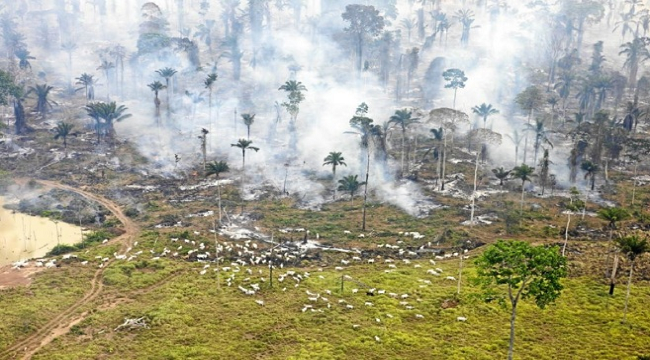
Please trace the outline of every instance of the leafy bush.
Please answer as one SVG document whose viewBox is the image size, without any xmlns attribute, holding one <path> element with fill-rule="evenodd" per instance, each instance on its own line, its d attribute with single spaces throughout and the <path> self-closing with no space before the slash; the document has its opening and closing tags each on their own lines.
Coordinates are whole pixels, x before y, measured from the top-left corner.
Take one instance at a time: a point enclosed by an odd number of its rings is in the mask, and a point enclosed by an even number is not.
<svg viewBox="0 0 650 360">
<path fill-rule="evenodd" d="M 52 250 L 47 253 L 46 256 L 55 256 L 69 253 L 78 250 L 77 246 L 64 244 L 60 244 L 55 246 Z"/>
</svg>

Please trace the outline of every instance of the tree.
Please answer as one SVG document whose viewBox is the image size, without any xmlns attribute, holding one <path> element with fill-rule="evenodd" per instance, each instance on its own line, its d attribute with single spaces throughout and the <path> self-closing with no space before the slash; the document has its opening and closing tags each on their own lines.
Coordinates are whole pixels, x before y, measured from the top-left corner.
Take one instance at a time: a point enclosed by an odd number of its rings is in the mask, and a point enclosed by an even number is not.
<svg viewBox="0 0 650 360">
<path fill-rule="evenodd" d="M 472 137 L 478 138 L 481 143 L 485 144 L 489 143 L 500 144 L 502 140 L 502 135 L 487 129 L 474 129 L 470 135 Z M 477 195 L 476 191 L 477 189 L 477 181 L 479 162 L 479 157 L 482 152 L 477 152 L 475 162 L 475 166 L 473 187 L 473 191 L 471 201 L 471 205 L 470 226 L 473 226 L 474 222 L 475 203 Z"/>
<path fill-rule="evenodd" d="M 48 99 L 50 91 L 54 89 L 53 87 L 46 84 L 41 84 L 34 86 L 30 87 L 25 95 L 26 97 L 33 93 L 36 97 L 37 101 L 36 109 L 35 110 L 43 116 L 48 110 L 52 108 L 52 104 L 56 104 L 57 103 Z"/>
<path fill-rule="evenodd" d="M 512 141 L 515 146 L 515 159 L 514 164 L 517 164 L 518 160 L 519 147 L 523 139 L 520 134 L 517 130 L 514 130 L 512 134 L 513 135 L 510 135 L 506 134 L 505 136 L 509 138 Z"/>
<path fill-rule="evenodd" d="M 362 69 L 364 46 L 367 41 L 380 35 L 385 25 L 383 16 L 379 15 L 379 11 L 373 6 L 360 5 L 356 4 L 351 4 L 346 6 L 346 11 L 341 15 L 343 20 L 349 24 L 344 30 L 350 35 L 355 50 L 356 60 L 356 66 L 357 74 L 360 75 Z"/>
<path fill-rule="evenodd" d="M 366 184 L 366 182 L 358 182 L 358 175 L 350 175 L 343 178 L 338 181 L 339 184 L 338 189 L 340 191 L 345 191 L 350 193 L 350 200 L 352 200 L 355 192 L 359 190 L 360 187 Z"/>
<path fill-rule="evenodd" d="M 242 119 L 247 128 L 247 138 L 250 139 L 250 128 L 251 126 L 254 122 L 255 114 L 251 114 L 245 113 L 246 114 L 241 114 Z"/>
<path fill-rule="evenodd" d="M 178 72 L 174 69 L 169 67 L 165 67 L 157 70 L 156 71 L 159 75 L 165 79 L 166 97 L 166 101 L 167 115 L 169 118 L 170 114 L 170 79 Z"/>
<path fill-rule="evenodd" d="M 441 180 L 439 190 L 444 191 L 446 167 L 447 149 L 447 139 L 451 132 L 451 139 L 452 145 L 449 150 L 449 154 L 453 149 L 453 135 L 459 123 L 469 123 L 469 116 L 463 112 L 447 108 L 432 109 L 429 113 L 430 120 L 435 122 L 436 120 L 441 124 L 445 131 L 443 133 L 443 147 L 442 170 L 440 178 Z"/>
<path fill-rule="evenodd" d="M 63 140 L 64 149 L 67 150 L 67 137 L 72 134 L 71 132 L 74 127 L 74 125 L 69 123 L 63 122 L 59 122 L 54 130 L 55 130 L 55 134 L 54 139 L 57 140 L 60 138 Z"/>
<path fill-rule="evenodd" d="M 525 189 L 525 181 L 532 181 L 531 177 L 534 172 L 534 168 L 531 167 L 525 164 L 523 164 L 515 167 L 512 171 L 512 177 L 522 180 L 522 189 L 521 202 L 520 211 L 524 210 L 523 209 Z"/>
<path fill-rule="evenodd" d="M 541 90 L 534 86 L 530 86 L 516 96 L 516 100 L 517 104 L 524 110 L 528 112 L 527 126 L 530 126 L 530 122 L 534 111 L 543 105 L 543 96 Z M 527 150 L 528 136 L 526 135 L 524 139 L 524 154 L 523 163 L 526 164 L 527 158 Z"/>
<path fill-rule="evenodd" d="M 562 256 L 565 256 L 565 251 L 567 246 L 569 229 L 571 218 L 572 213 L 576 213 L 585 208 L 585 203 L 579 199 L 580 193 L 575 186 L 570 189 L 570 203 L 565 205 L 567 214 L 567 224 L 565 230 L 565 241 L 562 248 Z"/>
<path fill-rule="evenodd" d="M 165 89 L 165 85 L 164 85 L 159 81 L 155 80 L 153 83 L 146 85 L 154 92 L 155 96 L 154 100 L 155 108 L 155 116 L 157 125 L 161 125 L 159 124 L 160 110 L 160 101 L 158 95 L 159 95 L 159 91 Z"/>
<path fill-rule="evenodd" d="M 636 258 L 650 251 L 650 245 L 647 236 L 643 238 L 637 234 L 620 237 L 617 241 L 617 245 L 620 251 L 627 256 L 630 261 L 630 266 L 625 303 L 623 322 L 626 322 L 626 319 L 632 279 L 633 271 Z"/>
<path fill-rule="evenodd" d="M 474 13 L 468 9 L 463 10 L 458 10 L 454 16 L 459 21 L 462 26 L 462 33 L 460 41 L 462 45 L 467 46 L 469 40 L 471 25 L 475 21 L 474 17 Z"/>
<path fill-rule="evenodd" d="M 458 88 L 462 88 L 461 89 L 465 87 L 465 82 L 469 79 L 465 75 L 464 71 L 455 68 L 451 68 L 444 71 L 442 75 L 445 81 L 449 82 L 443 87 L 448 88 L 453 88 L 454 90 L 453 109 L 455 110 L 456 97 Z"/>
<path fill-rule="evenodd" d="M 485 128 L 488 117 L 492 115 L 498 114 L 500 112 L 496 109 L 494 107 L 493 109 L 492 104 L 481 103 L 483 104 L 472 107 L 472 112 L 476 114 L 482 118 L 483 122 L 483 128 Z"/>
<path fill-rule="evenodd" d="M 544 129 L 544 121 L 540 119 L 536 119 L 535 125 L 527 124 L 526 130 L 535 133 L 534 154 L 534 164 L 538 163 L 537 162 L 537 158 L 539 149 L 542 144 L 548 144 L 552 148 L 554 147 L 549 138 L 549 134 L 553 131 Z"/>
<path fill-rule="evenodd" d="M 203 169 L 205 173 L 207 166 L 207 149 L 206 144 L 207 146 L 207 134 L 211 133 L 207 129 L 203 128 L 201 130 L 201 135 L 198 137 L 201 143 L 201 150 L 203 158 Z"/>
<path fill-rule="evenodd" d="M 280 105 L 288 111 L 291 116 L 291 121 L 294 126 L 299 112 L 299 106 L 302 101 L 304 101 L 305 97 L 302 91 L 307 91 L 307 88 L 300 82 L 294 80 L 290 80 L 281 85 L 278 90 L 282 90 L 288 93 L 288 102 L 284 102 Z"/>
<path fill-rule="evenodd" d="M 251 146 L 252 142 L 252 141 L 244 139 L 239 139 L 237 143 L 235 144 L 231 144 L 232 147 L 237 147 L 241 149 L 242 153 L 242 169 L 246 168 L 245 167 L 245 154 L 247 149 L 250 150 L 257 152 L 260 150 L 258 147 Z"/>
<path fill-rule="evenodd" d="M 510 174 L 512 170 L 508 170 L 506 171 L 503 167 L 499 167 L 499 168 L 492 169 L 492 171 L 495 176 L 499 181 L 500 183 L 499 182 L 500 187 L 503 187 L 503 183 L 505 179 L 507 179 Z"/>
<path fill-rule="evenodd" d="M 103 70 L 106 78 L 107 96 L 107 101 L 110 101 L 110 78 L 109 74 L 111 69 L 115 68 L 115 64 L 106 60 L 103 60 L 101 64 L 97 69 L 98 70 Z"/>
<path fill-rule="evenodd" d="M 389 124 L 394 124 L 399 125 L 402 131 L 401 148 L 401 176 L 404 176 L 404 160 L 406 152 L 405 142 L 406 138 L 406 128 L 410 125 L 418 121 L 418 118 L 412 118 L 412 112 L 406 109 L 402 109 L 400 110 L 396 110 L 394 114 L 389 118 Z"/>
<path fill-rule="evenodd" d="M 206 78 L 204 81 L 204 86 L 207 90 L 208 88 L 209 98 L 209 102 L 208 106 L 209 114 L 209 119 L 210 129 L 211 131 L 212 121 L 212 98 L 213 86 L 219 76 L 215 73 L 210 73 Z"/>
<path fill-rule="evenodd" d="M 19 61 L 19 68 L 24 70 L 25 69 L 29 68 L 31 71 L 31 63 L 28 61 L 36 58 L 32 56 L 31 57 L 30 53 L 31 52 L 24 48 L 17 48 L 14 53 L 18 59 Z"/>
<path fill-rule="evenodd" d="M 98 143 L 99 141 L 101 132 L 103 132 L 111 138 L 113 138 L 115 133 L 113 123 L 122 121 L 132 116 L 131 114 L 125 114 L 125 111 L 129 109 L 122 105 L 118 105 L 114 102 L 106 103 L 102 102 L 87 104 L 85 108 L 89 116 L 96 120 L 96 127 L 98 134 Z"/>
<path fill-rule="evenodd" d="M 336 170 L 337 166 L 344 165 L 342 166 L 347 166 L 347 164 L 343 161 L 345 160 L 341 152 L 330 152 L 324 159 L 324 161 L 323 166 L 330 165 L 332 166 L 333 177 L 334 181 L 336 177 Z"/>
<path fill-rule="evenodd" d="M 619 55 L 625 55 L 626 59 L 624 63 L 624 66 L 629 69 L 629 73 L 628 84 L 629 88 L 634 88 L 636 85 L 636 81 L 639 65 L 650 57 L 650 53 L 647 47 L 648 38 L 643 38 L 635 37 L 632 42 L 628 42 L 620 46 L 622 49 L 619 53 Z"/>
<path fill-rule="evenodd" d="M 540 179 L 540 183 L 542 187 L 542 195 L 544 195 L 545 189 L 551 175 L 549 172 L 550 166 L 553 162 L 549 158 L 549 149 L 544 149 L 542 158 L 539 164 L 540 169 L 539 174 Z"/>
<path fill-rule="evenodd" d="M 20 91 L 20 87 L 15 83 L 14 78 L 10 73 L 0 69 L 0 105 L 9 105 L 10 98 L 14 97 L 19 96 Z"/>
<path fill-rule="evenodd" d="M 631 217 L 628 211 L 622 208 L 614 207 L 599 210 L 597 213 L 597 217 L 608 222 L 607 226 L 609 229 L 609 241 L 611 242 L 613 237 L 613 233 L 617 228 L 616 224 L 621 221 L 623 221 Z M 610 277 L 610 287 L 609 294 L 613 296 L 615 285 L 616 276 L 616 272 L 618 265 L 618 255 L 619 254 L 615 253 L 613 267 L 609 277 Z M 606 267 L 610 266 L 609 265 L 609 252 L 606 261 Z"/>
<path fill-rule="evenodd" d="M 78 85 L 82 85 L 85 92 L 85 97 L 87 103 L 89 99 L 90 100 L 94 100 L 94 86 L 96 82 L 92 75 L 86 73 L 82 73 L 80 77 L 76 78 L 77 82 L 75 83 Z"/>
<path fill-rule="evenodd" d="M 504 303 L 507 297 L 511 309 L 510 324 L 510 335 L 508 355 L 508 360 L 512 360 L 514 350 L 516 311 L 520 300 L 533 299 L 536 305 L 541 309 L 554 302 L 561 294 L 563 287 L 560 281 L 567 276 L 566 263 L 566 258 L 560 255 L 558 247 L 532 246 L 526 242 L 520 241 L 508 241 L 500 240 L 491 246 L 476 260 L 477 270 L 477 280 L 486 290 L 485 301 L 490 301 L 496 297 Z M 507 287 L 507 296 L 497 294 L 495 287 L 503 287 Z"/>
<path fill-rule="evenodd" d="M 595 187 L 595 178 L 598 171 L 600 170 L 598 165 L 590 161 L 583 161 L 581 165 L 581 169 L 586 172 L 584 177 L 585 179 L 589 178 L 590 180 L 590 187 L 591 191 L 593 191 Z"/>
<path fill-rule="evenodd" d="M 221 173 L 230 171 L 228 163 L 224 161 L 214 161 L 209 163 L 208 162 L 205 172 L 205 176 L 207 177 L 211 175 L 215 175 L 215 176 L 218 180 L 220 172 Z"/>
</svg>

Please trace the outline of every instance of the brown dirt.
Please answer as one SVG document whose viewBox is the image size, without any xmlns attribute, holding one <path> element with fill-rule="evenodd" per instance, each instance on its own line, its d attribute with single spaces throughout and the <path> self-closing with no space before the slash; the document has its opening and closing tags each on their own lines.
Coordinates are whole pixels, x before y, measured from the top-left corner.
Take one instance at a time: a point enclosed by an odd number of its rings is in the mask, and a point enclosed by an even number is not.
<svg viewBox="0 0 650 360">
<path fill-rule="evenodd" d="M 12 345 L 0 353 L 0 358 L 14 359 L 19 357 L 23 359 L 29 359 L 43 347 L 58 337 L 67 333 L 71 327 L 79 323 L 87 316 L 88 312 L 76 314 L 77 310 L 94 300 L 101 292 L 103 288 L 103 273 L 114 260 L 110 260 L 104 267 L 96 271 L 90 285 L 90 289 L 83 297 L 26 338 Z M 123 224 L 125 233 L 111 241 L 111 243 L 120 243 L 122 252 L 132 244 L 134 238 L 138 233 L 138 226 L 125 216 L 117 204 L 101 196 L 53 181 L 36 180 L 47 188 L 56 188 L 73 192 L 99 203 L 106 207 Z M 11 278 L 19 285 L 30 282 L 29 278 L 22 275 L 25 280 L 15 276 L 7 277 L 7 279 Z"/>
</svg>

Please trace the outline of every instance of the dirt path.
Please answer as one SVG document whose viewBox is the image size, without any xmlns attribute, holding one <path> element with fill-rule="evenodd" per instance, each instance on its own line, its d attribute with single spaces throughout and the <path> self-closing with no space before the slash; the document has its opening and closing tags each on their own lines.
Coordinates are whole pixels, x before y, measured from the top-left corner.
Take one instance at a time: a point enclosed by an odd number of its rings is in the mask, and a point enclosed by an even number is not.
<svg viewBox="0 0 650 360">
<path fill-rule="evenodd" d="M 88 314 L 86 313 L 75 315 L 78 309 L 94 300 L 101 292 L 103 288 L 103 274 L 114 260 L 110 260 L 104 267 L 97 270 L 90 284 L 90 289 L 82 298 L 41 327 L 28 337 L 14 344 L 0 353 L 0 358 L 14 358 L 30 359 L 36 352 L 59 336 L 67 333 L 71 327 L 83 320 Z M 132 245 L 133 241 L 139 230 L 136 224 L 125 215 L 117 204 L 101 196 L 53 181 L 36 180 L 47 188 L 56 188 L 73 192 L 103 205 L 123 224 L 125 233 L 110 241 L 110 243 L 121 243 L 121 253 Z"/>
</svg>

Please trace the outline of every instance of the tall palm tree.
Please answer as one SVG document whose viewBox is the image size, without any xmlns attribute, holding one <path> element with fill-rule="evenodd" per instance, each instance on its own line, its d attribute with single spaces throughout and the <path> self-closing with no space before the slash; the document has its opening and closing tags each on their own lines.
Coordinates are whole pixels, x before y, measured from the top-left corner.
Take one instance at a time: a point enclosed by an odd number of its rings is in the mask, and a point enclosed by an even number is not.
<svg viewBox="0 0 650 360">
<path fill-rule="evenodd" d="M 350 199 L 351 201 L 356 191 L 358 191 L 360 187 L 366 184 L 366 182 L 358 182 L 358 175 L 350 175 L 343 178 L 338 181 L 339 184 L 338 189 L 340 191 L 345 191 L 350 193 Z"/>
<path fill-rule="evenodd" d="M 55 130 L 55 134 L 54 139 L 57 140 L 60 138 L 63 139 L 64 150 L 67 150 L 67 137 L 72 134 L 71 132 L 74 127 L 74 125 L 69 123 L 63 122 L 59 122 L 54 130 Z"/>
<path fill-rule="evenodd" d="M 31 94 L 35 94 L 37 100 L 36 111 L 42 115 L 44 115 L 48 110 L 52 108 L 52 104 L 56 104 L 57 103 L 48 99 L 49 92 L 55 88 L 46 84 L 41 84 L 34 86 L 30 87 L 25 95 L 26 96 Z"/>
<path fill-rule="evenodd" d="M 505 179 L 507 179 L 510 174 L 512 170 L 506 170 L 502 167 L 498 167 L 500 168 L 491 169 L 496 178 L 500 181 L 499 185 L 503 188 L 503 183 Z"/>
<path fill-rule="evenodd" d="M 590 187 L 592 191 L 594 190 L 595 186 L 595 178 L 598 171 L 600 170 L 598 165 L 590 161 L 584 161 L 581 165 L 581 169 L 586 172 L 584 177 L 585 179 L 589 178 L 590 180 Z"/>
<path fill-rule="evenodd" d="M 639 65 L 650 57 L 650 55 L 645 38 L 635 37 L 632 42 L 628 42 L 620 46 L 622 49 L 618 54 L 627 56 L 623 65 L 629 69 L 628 87 L 633 88 L 636 86 L 636 81 Z"/>
<path fill-rule="evenodd" d="M 214 161 L 212 162 L 207 164 L 205 175 L 207 177 L 211 175 L 215 175 L 215 176 L 218 180 L 220 172 L 221 173 L 230 171 L 228 163 L 224 161 Z"/>
<path fill-rule="evenodd" d="M 534 111 L 538 109 L 543 103 L 543 95 L 540 89 L 539 89 L 534 86 L 530 86 L 516 96 L 516 101 L 519 106 L 524 110 L 528 112 L 527 125 L 530 125 L 531 119 Z M 525 164 L 527 160 L 528 137 L 527 134 L 524 138 L 524 154 L 523 163 Z"/>
<path fill-rule="evenodd" d="M 91 74 L 83 73 L 79 76 L 81 77 L 76 78 L 76 85 L 82 85 L 85 92 L 85 97 L 87 103 L 89 99 L 90 100 L 94 100 L 94 86 L 96 83 L 96 81 Z M 82 90 L 80 88 L 76 90 Z"/>
<path fill-rule="evenodd" d="M 242 119 L 244 123 L 247 128 L 247 138 L 250 139 L 250 128 L 251 126 L 254 122 L 255 114 L 251 114 L 246 113 L 242 114 L 241 115 Z"/>
<path fill-rule="evenodd" d="M 301 93 L 308 90 L 301 82 L 294 80 L 290 80 L 285 82 L 278 90 L 282 90 L 288 93 L 288 102 L 283 102 L 281 105 L 290 113 L 292 122 L 295 123 L 299 112 L 299 105 L 305 98 L 304 94 Z"/>
<path fill-rule="evenodd" d="M 544 143 L 548 144 L 552 149 L 553 145 L 549 139 L 549 135 L 553 131 L 544 129 L 544 121 L 540 119 L 536 119 L 535 125 L 527 124 L 526 130 L 535 133 L 534 154 L 534 164 L 538 163 L 537 162 L 537 158 L 540 146 Z"/>
<path fill-rule="evenodd" d="M 523 138 L 517 130 L 514 130 L 512 134 L 513 135 L 510 135 L 506 134 L 505 136 L 509 138 L 513 143 L 515 146 L 515 165 L 518 161 L 518 157 L 519 147 Z"/>
<path fill-rule="evenodd" d="M 609 241 L 611 242 L 613 237 L 613 233 L 617 228 L 617 223 L 630 218 L 630 214 L 624 208 L 612 207 L 599 210 L 597 213 L 597 217 L 608 222 L 607 226 L 609 229 Z M 611 273 L 608 270 L 605 275 L 610 277 L 610 287 L 609 294 L 613 295 L 615 286 L 616 274 L 616 270 L 618 266 L 618 253 L 615 252 L 613 266 Z M 605 265 L 607 268 L 609 265 L 609 258 L 610 253 L 608 252 Z"/>
<path fill-rule="evenodd" d="M 245 167 L 245 156 L 246 150 L 252 150 L 256 152 L 260 150 L 258 147 L 255 147 L 251 146 L 252 142 L 252 141 L 245 139 L 239 139 L 237 143 L 235 144 L 231 144 L 232 147 L 237 147 L 241 149 L 242 153 L 242 169 L 246 168 Z"/>
<path fill-rule="evenodd" d="M 167 115 L 170 116 L 170 90 L 172 90 L 170 86 L 170 79 L 178 72 L 174 69 L 169 67 L 165 67 L 157 70 L 156 71 L 159 75 L 165 79 L 166 97 L 166 101 Z"/>
<path fill-rule="evenodd" d="M 630 261 L 630 267 L 627 288 L 623 320 L 625 323 L 627 312 L 634 265 L 637 258 L 645 253 L 650 252 L 650 246 L 647 237 L 643 238 L 636 234 L 625 236 L 617 239 L 617 244 L 621 252 L 627 256 Z"/>
<path fill-rule="evenodd" d="M 436 175 L 439 180 L 441 175 L 441 169 L 443 156 L 442 152 L 445 150 L 440 148 L 443 142 L 444 135 L 443 131 L 445 130 L 441 127 L 437 129 L 430 129 L 430 133 L 433 137 L 434 142 L 434 146 L 427 150 L 423 156 L 422 161 L 427 156 L 429 152 L 433 151 L 435 149 L 434 155 L 437 160 L 436 171 Z"/>
<path fill-rule="evenodd" d="M 71 89 L 72 65 L 72 53 L 77 49 L 77 45 L 75 42 L 71 41 L 66 41 L 61 44 L 61 49 L 66 52 L 67 52 L 68 56 L 68 76 L 69 86 Z"/>
<path fill-rule="evenodd" d="M 212 100 L 213 86 L 219 76 L 215 73 L 210 73 L 210 75 L 209 73 L 204 81 L 204 86 L 207 90 L 208 88 L 209 98 L 209 102 L 208 106 L 209 114 L 209 121 L 210 129 L 211 131 L 212 121 Z"/>
<path fill-rule="evenodd" d="M 529 166 L 525 164 L 520 165 L 522 166 L 516 166 L 512 171 L 512 177 L 522 180 L 522 189 L 521 200 L 520 211 L 524 210 L 523 209 L 525 189 L 525 181 L 532 181 L 531 177 L 534 172 L 534 168 Z"/>
<path fill-rule="evenodd" d="M 407 127 L 414 123 L 418 122 L 418 118 L 412 118 L 412 111 L 405 109 L 396 110 L 394 114 L 390 117 L 389 122 L 391 124 L 395 124 L 400 126 L 402 132 L 401 147 L 401 176 L 404 176 L 404 166 L 406 150 L 405 145 L 406 135 L 406 131 Z"/>
<path fill-rule="evenodd" d="M 347 164 L 343 161 L 345 160 L 343 156 L 342 157 L 342 152 L 330 152 L 324 159 L 324 161 L 323 166 L 330 165 L 332 165 L 333 179 L 336 180 L 336 170 L 337 166 L 344 165 L 342 166 L 347 166 Z"/>
<path fill-rule="evenodd" d="M 97 69 L 98 70 L 102 70 L 104 73 L 106 78 L 107 96 L 107 101 L 110 101 L 110 70 L 116 67 L 113 62 L 110 62 L 106 60 L 103 60 L 101 64 Z"/>
<path fill-rule="evenodd" d="M 500 112 L 496 109 L 494 107 L 493 109 L 492 104 L 481 103 L 483 104 L 472 107 L 472 111 L 483 119 L 483 128 L 485 128 L 488 117 L 492 115 L 498 114 Z"/>
<path fill-rule="evenodd" d="M 454 16 L 459 22 L 462 26 L 461 45 L 467 45 L 469 41 L 470 31 L 472 23 L 476 20 L 472 17 L 474 17 L 474 13 L 468 9 L 463 10 L 458 10 Z"/>
<path fill-rule="evenodd" d="M 100 102 L 95 104 L 98 108 L 99 117 L 104 121 L 104 126 L 106 127 L 107 135 L 111 138 L 113 138 L 115 133 L 114 127 L 114 123 L 122 121 L 132 116 L 131 114 L 125 114 L 125 111 L 129 109 L 123 105 L 117 105 L 115 101 L 107 103 Z"/>
<path fill-rule="evenodd" d="M 100 143 L 102 134 L 104 129 L 103 123 L 101 121 L 101 117 L 99 107 L 100 103 L 90 103 L 84 106 L 84 110 L 86 110 L 88 116 L 94 121 L 94 125 L 97 136 L 98 144 Z"/>
<path fill-rule="evenodd" d="M 21 69 L 25 69 L 29 68 L 31 71 L 31 63 L 28 61 L 36 58 L 32 56 L 31 56 L 29 51 L 27 49 L 23 48 L 17 48 L 14 53 L 19 60 L 19 68 Z"/>
<path fill-rule="evenodd" d="M 164 89 L 165 89 L 165 85 L 164 85 L 159 81 L 154 81 L 154 82 L 147 85 L 154 93 L 155 95 L 154 101 L 155 107 L 155 117 L 157 125 L 161 125 L 159 124 L 160 110 L 160 105 L 161 103 L 158 96 L 160 91 Z"/>
</svg>

